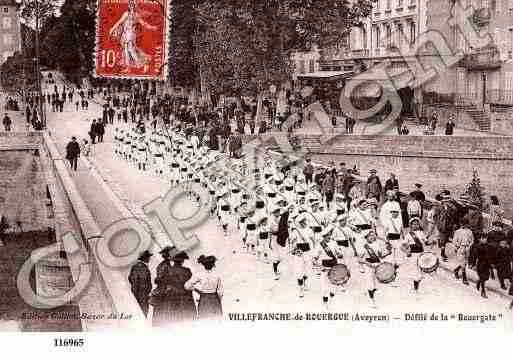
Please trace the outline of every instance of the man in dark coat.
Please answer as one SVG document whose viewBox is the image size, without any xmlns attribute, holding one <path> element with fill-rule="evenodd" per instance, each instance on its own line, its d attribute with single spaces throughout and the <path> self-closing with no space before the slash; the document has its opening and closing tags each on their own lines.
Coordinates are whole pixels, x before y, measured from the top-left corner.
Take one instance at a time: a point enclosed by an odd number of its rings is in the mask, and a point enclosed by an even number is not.
<svg viewBox="0 0 513 359">
<path fill-rule="evenodd" d="M 397 179 L 394 173 L 390 173 L 390 177 L 386 180 L 384 190 L 385 193 L 390 190 L 394 191 L 398 191 L 399 189 L 399 184 Z"/>
<path fill-rule="evenodd" d="M 479 278 L 477 284 L 477 290 L 481 290 L 481 295 L 483 298 L 487 298 L 485 282 L 490 278 L 490 273 L 492 266 L 494 254 L 493 249 L 487 242 L 487 237 L 484 235 L 480 237 L 479 242 L 474 244 L 471 249 L 469 260 L 469 264 L 474 267 L 477 273 Z"/>
<path fill-rule="evenodd" d="M 176 248 L 167 246 L 160 253 L 164 259 L 157 267 L 157 272 L 155 282 L 157 286 L 154 293 L 152 303 L 154 307 L 153 322 L 153 326 L 166 326 L 173 323 L 191 321 L 196 318 L 196 308 L 192 294 L 192 292 L 184 288 L 185 283 L 192 277 L 192 273 L 190 269 L 183 266 L 183 262 L 190 257 L 185 253 Z"/>
<path fill-rule="evenodd" d="M 513 296 L 513 282 L 512 278 L 513 272 L 512 273 L 513 251 L 511 247 L 510 247 L 504 238 L 499 244 L 496 250 L 495 258 L 495 262 L 494 264 L 497 270 L 498 277 L 500 285 L 503 290 L 506 290 L 505 280 L 509 281 L 510 287 L 509 294 Z"/>
<path fill-rule="evenodd" d="M 473 232 L 474 238 L 479 238 L 479 237 L 483 232 L 483 219 L 482 212 L 478 207 L 476 203 L 471 203 L 471 204 L 468 209 L 468 211 L 466 215 L 470 228 Z"/>
<path fill-rule="evenodd" d="M 367 181 L 367 198 L 374 198 L 376 199 L 379 204 L 381 200 L 382 186 L 380 179 L 377 175 L 377 171 L 373 168 L 370 172 L 370 175 Z"/>
<path fill-rule="evenodd" d="M 11 131 L 11 128 L 12 122 L 10 118 L 6 112 L 5 115 L 3 119 L 3 124 L 6 132 L 7 130 L 7 132 Z"/>
<path fill-rule="evenodd" d="M 91 124 L 89 134 L 91 141 L 92 144 L 96 144 L 97 130 L 96 120 L 93 119 L 92 123 Z"/>
<path fill-rule="evenodd" d="M 413 190 L 410 194 L 410 196 L 416 199 L 422 204 L 426 199 L 425 195 L 421 189 L 422 188 L 422 184 L 416 183 L 415 186 L 415 190 Z"/>
<path fill-rule="evenodd" d="M 98 121 L 96 125 L 96 130 L 98 138 L 98 143 L 103 142 L 103 138 L 105 133 L 105 127 L 104 122 L 103 122 L 99 120 Z"/>
<path fill-rule="evenodd" d="M 140 306 L 146 317 L 149 309 L 149 298 L 152 288 L 151 278 L 151 274 L 147 264 L 148 264 L 152 254 L 150 251 L 146 250 L 140 255 L 137 263 L 133 265 L 130 271 L 128 278 L 131 288 L 133 294 Z"/>
<path fill-rule="evenodd" d="M 75 171 L 77 171 L 77 162 L 78 158 L 80 155 L 80 147 L 76 140 L 76 137 L 72 137 L 72 140 L 67 144 L 66 149 L 66 158 L 70 163 L 71 168 Z"/>
</svg>

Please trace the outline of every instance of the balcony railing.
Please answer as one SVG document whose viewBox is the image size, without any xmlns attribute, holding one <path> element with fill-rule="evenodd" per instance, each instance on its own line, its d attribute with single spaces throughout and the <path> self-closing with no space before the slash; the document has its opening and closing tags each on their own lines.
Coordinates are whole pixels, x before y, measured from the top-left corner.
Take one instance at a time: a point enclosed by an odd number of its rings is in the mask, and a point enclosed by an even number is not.
<svg viewBox="0 0 513 359">
<path fill-rule="evenodd" d="M 446 94 L 435 92 L 423 92 L 422 96 L 424 104 L 453 104 L 455 101 L 455 95 L 453 94 Z"/>
<path fill-rule="evenodd" d="M 506 105 L 513 106 L 513 90 L 501 90 L 497 89 L 495 90 L 487 90 L 486 93 L 486 103 L 502 105 Z"/>
<path fill-rule="evenodd" d="M 500 68 L 502 66 L 502 62 L 500 58 L 500 54 L 498 48 L 486 48 L 488 49 L 478 50 L 466 55 L 461 62 L 461 66 L 471 71 L 474 70 L 491 70 Z"/>
<path fill-rule="evenodd" d="M 481 26 L 485 25 L 489 23 L 491 19 L 491 12 L 489 8 L 482 8 L 475 10 L 473 15 L 472 18 L 473 21 L 476 25 Z"/>
<path fill-rule="evenodd" d="M 356 50 L 352 50 L 352 53 L 353 57 L 368 57 L 369 55 L 369 49 L 358 49 Z"/>
</svg>

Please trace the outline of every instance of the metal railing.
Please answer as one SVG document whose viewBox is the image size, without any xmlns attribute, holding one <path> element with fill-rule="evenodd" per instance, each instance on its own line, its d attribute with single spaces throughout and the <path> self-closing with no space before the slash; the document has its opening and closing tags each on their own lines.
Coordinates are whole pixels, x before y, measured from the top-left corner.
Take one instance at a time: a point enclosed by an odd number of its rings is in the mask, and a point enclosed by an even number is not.
<svg viewBox="0 0 513 359">
<path fill-rule="evenodd" d="M 355 57 L 368 57 L 369 55 L 369 49 L 355 49 L 357 50 L 352 50 L 352 55 Z"/>
<path fill-rule="evenodd" d="M 422 99 L 423 97 L 423 102 L 426 104 L 439 104 L 443 103 L 450 104 L 454 104 L 455 102 L 455 94 L 446 94 L 434 92 L 423 92 Z"/>
<path fill-rule="evenodd" d="M 492 104 L 509 105 L 513 106 L 513 90 L 507 90 L 493 89 L 491 90 L 487 90 L 486 93 L 486 98 L 485 102 L 488 103 Z"/>
<path fill-rule="evenodd" d="M 461 63 L 461 65 L 469 70 L 478 70 L 495 69 L 501 67 L 502 63 L 500 57 L 500 51 L 496 48 L 495 47 L 472 51 L 470 54 L 465 55 Z"/>
</svg>

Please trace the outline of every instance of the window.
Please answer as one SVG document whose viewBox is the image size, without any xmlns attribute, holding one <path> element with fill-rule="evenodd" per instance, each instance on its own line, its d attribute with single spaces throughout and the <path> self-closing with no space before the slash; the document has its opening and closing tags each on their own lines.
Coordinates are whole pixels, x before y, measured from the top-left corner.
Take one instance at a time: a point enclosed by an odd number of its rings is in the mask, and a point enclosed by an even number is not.
<svg viewBox="0 0 513 359">
<path fill-rule="evenodd" d="M 300 60 L 299 63 L 299 72 L 300 74 L 304 74 L 305 72 L 305 60 Z"/>
<path fill-rule="evenodd" d="M 3 9 L 3 13 L 9 13 L 9 8 L 8 7 L 4 7 Z"/>
<path fill-rule="evenodd" d="M 416 39 L 416 27 L 414 22 L 410 23 L 410 43 L 413 44 L 415 43 Z"/>
<path fill-rule="evenodd" d="M 12 45 L 13 41 L 13 36 L 10 34 L 4 34 L 3 37 L 3 41 L 4 45 Z"/>
<path fill-rule="evenodd" d="M 391 9 L 391 0 L 386 0 L 387 2 L 386 9 L 389 10 Z"/>
<path fill-rule="evenodd" d="M 4 29 L 10 29 L 12 24 L 11 23 L 11 18 L 7 17 L 4 17 L 3 20 L 3 24 L 2 22 L 3 28 Z"/>
<path fill-rule="evenodd" d="M 402 8 L 403 6 L 403 0 L 397 0 L 397 6 L 398 8 Z"/>
<path fill-rule="evenodd" d="M 392 32 L 391 27 L 390 25 L 386 25 L 386 37 L 387 48 L 390 48 L 392 44 Z"/>
<path fill-rule="evenodd" d="M 363 49 L 366 49 L 367 47 L 367 33 L 364 27 L 363 29 L 362 27 L 361 32 L 361 38 L 362 44 L 361 48 Z"/>
<path fill-rule="evenodd" d="M 380 35 L 381 35 L 379 26 L 376 26 L 375 29 L 375 47 L 376 49 L 380 48 L 381 43 L 380 45 L 381 40 Z"/>
<path fill-rule="evenodd" d="M 311 73 L 315 72 L 315 60 L 310 60 L 309 63 L 309 72 Z"/>
<path fill-rule="evenodd" d="M 403 38 L 403 26 L 402 24 L 398 24 L 397 27 L 397 46 L 400 48 L 402 48 Z"/>
</svg>

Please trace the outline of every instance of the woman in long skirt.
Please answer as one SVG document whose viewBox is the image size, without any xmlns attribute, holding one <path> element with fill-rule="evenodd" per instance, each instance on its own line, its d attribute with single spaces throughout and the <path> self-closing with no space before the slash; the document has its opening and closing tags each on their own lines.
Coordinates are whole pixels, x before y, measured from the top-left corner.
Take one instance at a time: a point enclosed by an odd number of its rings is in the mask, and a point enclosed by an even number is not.
<svg viewBox="0 0 513 359">
<path fill-rule="evenodd" d="M 183 262 L 189 258 L 186 253 L 178 250 L 174 247 L 166 247 L 160 252 L 164 261 L 157 266 L 157 275 L 155 281 L 157 287 L 152 294 L 150 298 L 150 303 L 154 306 L 153 321 L 153 325 L 157 327 L 163 327 L 175 323 L 193 321 L 196 317 L 196 309 L 191 290 L 187 290 L 184 286 L 192 277 L 192 273 L 189 268 L 183 267 Z"/>
<path fill-rule="evenodd" d="M 221 278 L 216 274 L 215 269 L 216 257 L 212 256 L 206 256 L 202 255 L 198 258 L 198 262 L 204 267 L 205 271 L 193 276 L 185 285 L 185 290 L 194 290 L 198 292 L 200 296 L 198 307 L 198 318 L 201 320 L 216 319 L 221 319 L 223 314 L 222 307 L 223 286 Z"/>
</svg>

